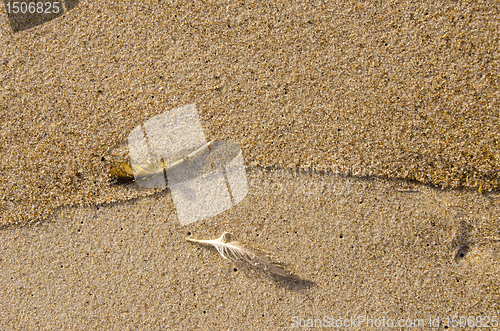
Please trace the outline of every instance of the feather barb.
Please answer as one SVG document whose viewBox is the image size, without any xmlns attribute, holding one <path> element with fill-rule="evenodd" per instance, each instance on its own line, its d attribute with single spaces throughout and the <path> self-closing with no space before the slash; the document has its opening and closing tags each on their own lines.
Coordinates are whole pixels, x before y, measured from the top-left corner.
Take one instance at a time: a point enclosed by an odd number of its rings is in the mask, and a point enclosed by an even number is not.
<svg viewBox="0 0 500 331">
<path fill-rule="evenodd" d="M 225 232 L 221 237 L 211 240 L 203 240 L 191 238 L 186 238 L 186 240 L 193 242 L 210 245 L 214 246 L 223 258 L 236 262 L 244 262 L 249 264 L 252 266 L 285 278 L 295 280 L 301 280 L 298 276 L 291 274 L 268 259 L 264 253 L 249 247 L 244 246 L 241 242 L 232 240 L 232 233 Z"/>
</svg>

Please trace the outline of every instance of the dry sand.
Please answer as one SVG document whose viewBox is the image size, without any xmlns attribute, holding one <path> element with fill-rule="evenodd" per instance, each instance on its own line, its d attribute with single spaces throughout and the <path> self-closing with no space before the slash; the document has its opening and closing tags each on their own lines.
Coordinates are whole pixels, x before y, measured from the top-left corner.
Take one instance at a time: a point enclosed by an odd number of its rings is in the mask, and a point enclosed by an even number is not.
<svg viewBox="0 0 500 331">
<path fill-rule="evenodd" d="M 408 178 L 435 185 L 487 190 L 500 187 L 499 100 L 500 19 L 498 3 L 428 3 L 421 7 L 403 2 L 391 2 L 383 6 L 374 2 L 354 3 L 269 4 L 263 3 L 167 4 L 156 1 L 120 2 L 82 1 L 77 7 L 59 18 L 31 29 L 13 34 L 6 18 L 0 22 L 0 96 L 3 125 L 0 137 L 2 177 L 0 191 L 3 224 L 46 220 L 56 207 L 67 205 L 87 205 L 129 198 L 135 194 L 120 192 L 106 181 L 106 165 L 114 149 L 123 144 L 132 129 L 152 116 L 186 104 L 196 103 L 208 138 L 237 141 L 250 165 L 335 171 L 346 174 Z"/>
<path fill-rule="evenodd" d="M 244 329 L 265 330 L 291 327 L 293 315 L 308 318 L 361 316 L 403 318 L 494 315 L 499 313 L 498 218 L 500 98 L 500 10 L 498 2 L 429 2 L 415 5 L 407 2 L 251 3 L 173 4 L 155 1 L 81 1 L 74 9 L 54 20 L 14 34 L 0 4 L 0 165 L 0 263 L 0 329 Z M 156 114 L 195 102 L 208 139 L 235 140 L 242 148 L 252 182 L 250 195 L 236 207 L 216 217 L 184 227 L 178 223 L 168 191 L 152 191 L 110 184 L 106 173 L 112 156 L 122 156 L 130 130 Z M 229 229 L 241 241 L 267 250 L 315 285 L 291 284 L 221 259 L 216 251 L 183 241 L 188 232 L 201 238 L 216 237 Z"/>
</svg>

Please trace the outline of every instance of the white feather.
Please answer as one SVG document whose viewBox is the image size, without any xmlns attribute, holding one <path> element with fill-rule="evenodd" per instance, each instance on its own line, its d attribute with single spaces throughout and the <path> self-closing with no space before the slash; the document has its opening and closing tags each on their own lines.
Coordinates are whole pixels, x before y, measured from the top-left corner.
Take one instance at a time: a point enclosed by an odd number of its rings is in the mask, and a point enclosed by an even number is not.
<svg viewBox="0 0 500 331">
<path fill-rule="evenodd" d="M 264 270 L 276 275 L 287 278 L 296 280 L 300 280 L 300 278 L 289 273 L 269 260 L 263 253 L 251 248 L 244 246 L 241 242 L 232 240 L 232 233 L 225 232 L 221 237 L 211 240 L 202 240 L 190 238 L 186 238 L 188 241 L 211 245 L 216 248 L 223 258 L 236 262 L 246 262 L 253 266 Z"/>
</svg>

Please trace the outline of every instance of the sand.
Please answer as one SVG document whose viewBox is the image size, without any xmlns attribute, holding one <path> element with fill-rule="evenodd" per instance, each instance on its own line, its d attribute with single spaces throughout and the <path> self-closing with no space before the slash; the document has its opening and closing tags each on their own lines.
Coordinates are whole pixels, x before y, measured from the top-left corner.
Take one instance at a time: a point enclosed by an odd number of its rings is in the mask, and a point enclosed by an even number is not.
<svg viewBox="0 0 500 331">
<path fill-rule="evenodd" d="M 500 215 L 499 194 L 482 195 L 452 190 L 444 191 L 403 181 L 390 181 L 382 179 L 360 179 L 324 174 L 248 169 L 250 192 L 246 199 L 235 207 L 215 217 L 186 226 L 180 226 L 168 192 L 128 202 L 87 208 L 71 208 L 62 210 L 54 222 L 0 232 L 2 272 L 0 278 L 2 329 L 45 329 L 252 330 L 286 330 L 302 320 L 331 318 L 354 319 L 366 318 L 400 321 L 423 319 L 427 326 L 415 329 L 430 329 L 429 321 L 439 319 L 439 330 L 451 325 L 451 316 L 496 316 L 499 311 L 499 263 L 500 241 L 496 220 Z M 222 259 L 215 249 L 186 242 L 185 237 L 214 238 L 227 231 L 246 244 L 264 250 L 308 282 L 288 282 L 247 266 Z M 357 324 L 353 329 L 371 329 Z"/>
<path fill-rule="evenodd" d="M 126 138 L 133 128 L 154 115 L 195 102 L 208 139 L 232 140 L 241 145 L 249 165 L 333 171 L 345 174 L 405 178 L 443 187 L 462 187 L 485 191 L 499 187 L 499 88 L 498 84 L 499 32 L 498 5 L 429 3 L 422 7 L 393 2 L 382 7 L 375 3 L 303 4 L 282 5 L 250 4 L 175 5 L 146 1 L 134 3 L 84 1 L 67 14 L 37 27 L 13 34 L 6 18 L 1 26 L 2 90 L 2 179 L 0 190 L 3 224 L 21 223 L 46 220 L 59 206 L 89 205 L 137 196 L 132 192 L 122 194 L 106 180 L 107 164 L 116 148 L 126 143 Z"/>
<path fill-rule="evenodd" d="M 43 24 L 14 33 L 5 13 L 0 20 L 0 155 L 1 295 L 2 329 L 66 329 L 79 328 L 204 329 L 216 322 L 219 329 L 267 329 L 291 327 L 293 316 L 308 317 L 369 315 L 388 318 L 457 315 L 488 316 L 498 312 L 498 190 L 500 186 L 499 109 L 500 10 L 497 3 L 478 2 L 409 4 L 405 2 L 288 3 L 284 4 L 251 3 L 173 4 L 161 2 L 81 1 L 70 11 Z M 128 134 L 135 127 L 157 114 L 195 102 L 207 139 L 232 140 L 240 145 L 253 183 L 250 195 L 236 207 L 211 219 L 183 227 L 178 222 L 168 191 L 139 189 L 110 182 L 108 172 L 110 160 L 124 157 Z M 216 251 L 184 242 L 187 233 L 212 239 L 229 230 L 240 240 L 271 252 L 316 285 L 290 284 L 223 260 Z"/>
</svg>

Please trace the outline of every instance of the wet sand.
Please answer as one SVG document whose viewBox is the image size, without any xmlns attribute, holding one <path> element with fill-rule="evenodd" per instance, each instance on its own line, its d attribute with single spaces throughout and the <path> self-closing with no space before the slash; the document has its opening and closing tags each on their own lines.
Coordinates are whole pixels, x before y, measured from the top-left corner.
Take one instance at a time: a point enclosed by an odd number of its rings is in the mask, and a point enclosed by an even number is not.
<svg viewBox="0 0 500 331">
<path fill-rule="evenodd" d="M 445 318 L 449 316 L 491 316 L 499 311 L 498 266 L 499 111 L 498 76 L 500 18 L 496 4 L 390 3 L 253 4 L 172 5 L 149 1 L 135 3 L 82 1 L 64 16 L 24 31 L 13 34 L 5 14 L 0 23 L 1 177 L 0 188 L 2 269 L 0 286 L 2 329 L 106 328 L 173 329 L 282 329 L 292 327 L 293 319 L 363 316 L 378 318 Z M 144 190 L 109 182 L 109 161 L 125 157 L 127 137 L 132 129 L 153 116 L 195 102 L 207 139 L 232 140 L 241 146 L 251 184 L 250 194 L 234 208 L 210 219 L 181 227 L 168 191 Z M 222 259 L 214 249 L 197 246 L 183 240 L 189 234 L 201 238 L 214 238 L 230 230 L 240 241 L 268 251 L 314 285 L 290 283 Z"/>
<path fill-rule="evenodd" d="M 2 329 L 123 329 L 128 328 L 161 330 L 216 329 L 283 330 L 308 319 L 338 318 L 359 320 L 364 317 L 397 321 L 409 319 L 440 320 L 439 329 L 452 326 L 444 320 L 453 316 L 493 316 L 499 312 L 499 240 L 498 236 L 499 196 L 457 191 L 442 191 L 422 185 L 379 179 L 363 179 L 324 174 L 248 169 L 250 192 L 246 199 L 230 210 L 210 219 L 183 226 L 178 221 L 168 192 L 124 203 L 62 210 L 54 222 L 31 227 L 11 229 L 0 233 L 2 264 L 0 295 L 2 299 Z M 187 242 L 186 237 L 213 239 L 225 231 L 231 231 L 237 240 L 266 252 L 306 282 L 289 282 L 243 264 L 226 261 L 214 249 Z M 357 323 L 353 329 L 371 329 Z"/>
</svg>

